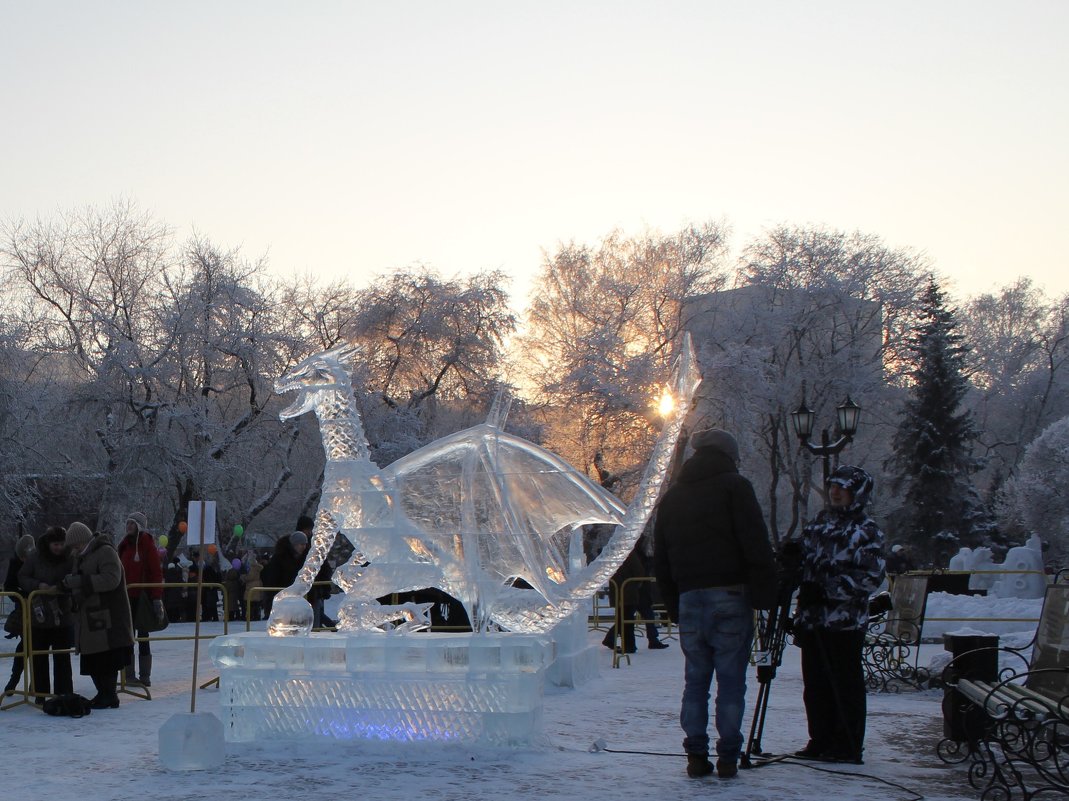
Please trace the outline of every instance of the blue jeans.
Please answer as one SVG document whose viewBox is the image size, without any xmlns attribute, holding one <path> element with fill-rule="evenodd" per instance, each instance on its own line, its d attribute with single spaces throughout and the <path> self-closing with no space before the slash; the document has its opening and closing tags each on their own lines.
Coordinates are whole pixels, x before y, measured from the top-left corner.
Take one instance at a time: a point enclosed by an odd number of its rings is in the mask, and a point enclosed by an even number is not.
<svg viewBox="0 0 1069 801">
<path fill-rule="evenodd" d="M 680 718 L 685 735 L 683 746 L 687 754 L 707 754 L 709 750 L 708 724 L 710 689 L 714 674 L 716 679 L 715 724 L 719 736 L 716 745 L 717 757 L 735 762 L 740 754 L 743 742 L 741 728 L 744 711 L 747 669 L 753 636 L 753 612 L 746 592 L 740 589 L 708 588 L 681 593 L 680 597 L 679 632 L 681 647 L 685 657 L 685 682 Z"/>
</svg>

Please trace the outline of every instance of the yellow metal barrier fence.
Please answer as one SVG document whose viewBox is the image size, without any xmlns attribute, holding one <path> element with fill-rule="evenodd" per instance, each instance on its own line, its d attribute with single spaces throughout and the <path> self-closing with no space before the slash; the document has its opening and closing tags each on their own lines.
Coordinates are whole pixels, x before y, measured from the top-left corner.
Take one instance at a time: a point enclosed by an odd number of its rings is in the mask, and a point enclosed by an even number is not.
<svg viewBox="0 0 1069 801">
<path fill-rule="evenodd" d="M 635 626 L 651 624 L 665 628 L 665 639 L 672 639 L 673 624 L 669 618 L 663 604 L 651 604 L 651 608 L 654 613 L 654 618 L 645 618 L 637 614 L 628 619 L 624 619 L 624 597 L 629 585 L 634 584 L 656 582 L 654 577 L 643 576 L 626 578 L 618 587 L 614 580 L 609 580 L 609 591 L 615 599 L 613 654 L 613 668 L 619 668 L 621 656 L 630 664 L 630 656 L 624 649 L 624 625 L 630 625 Z M 666 614 L 662 617 L 657 616 L 657 610 L 664 610 Z M 634 609 L 635 614 L 640 611 L 636 605 Z M 595 597 L 595 611 L 597 602 Z"/>
<path fill-rule="evenodd" d="M 23 665 L 21 678 L 22 688 L 18 689 L 13 688 L 10 692 L 10 696 L 19 696 L 17 700 L 5 703 L 8 693 L 4 693 L 0 701 L 0 710 L 4 710 L 28 703 L 30 698 L 29 685 L 28 665 L 30 661 L 28 657 L 26 633 L 29 627 L 28 605 L 19 593 L 2 591 L 0 597 L 12 600 L 14 605 L 12 612 L 21 616 L 23 636 L 19 637 L 20 648 L 9 652 L 5 650 L 0 653 L 0 663 L 7 659 L 12 659 L 13 668 L 20 659 Z"/>
<path fill-rule="evenodd" d="M 1022 575 L 1035 575 L 1042 576 L 1046 583 L 1055 583 L 1060 573 L 1052 575 L 1040 570 L 1015 570 L 993 569 L 991 570 L 979 570 L 957 571 L 948 570 L 930 571 L 909 571 L 900 575 L 925 575 L 931 577 L 949 576 Z M 925 622 L 937 622 L 1016 623 L 1038 625 L 1039 617 L 1023 617 L 1019 618 L 999 617 L 941 617 L 931 616 L 926 613 L 921 622 L 921 626 Z M 894 580 L 898 575 L 888 575 L 889 585 L 893 588 Z M 942 591 L 937 589 L 929 593 Z M 921 639 L 924 639 L 922 631 Z"/>
</svg>

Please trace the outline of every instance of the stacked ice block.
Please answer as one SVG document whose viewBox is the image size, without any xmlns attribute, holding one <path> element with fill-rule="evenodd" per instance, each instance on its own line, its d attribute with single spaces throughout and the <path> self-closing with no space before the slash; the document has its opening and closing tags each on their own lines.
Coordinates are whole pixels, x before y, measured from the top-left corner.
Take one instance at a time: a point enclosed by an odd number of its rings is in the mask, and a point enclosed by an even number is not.
<svg viewBox="0 0 1069 801">
<path fill-rule="evenodd" d="M 434 633 L 397 636 L 372 631 L 350 634 L 318 634 L 307 637 L 270 637 L 260 632 L 229 635 L 214 639 L 209 652 L 221 672 L 221 716 L 227 741 L 335 739 L 477 743 L 508 746 L 537 744 L 541 739 L 541 717 L 546 669 L 553 660 L 553 644 L 547 637 L 502 632 L 482 635 Z"/>
<path fill-rule="evenodd" d="M 562 621 L 550 632 L 555 646 L 555 658 L 547 671 L 547 680 L 550 684 L 561 687 L 576 688 L 588 683 L 600 675 L 599 661 L 602 654 L 599 645 L 591 642 L 588 629 L 588 608 L 581 608 Z"/>
</svg>

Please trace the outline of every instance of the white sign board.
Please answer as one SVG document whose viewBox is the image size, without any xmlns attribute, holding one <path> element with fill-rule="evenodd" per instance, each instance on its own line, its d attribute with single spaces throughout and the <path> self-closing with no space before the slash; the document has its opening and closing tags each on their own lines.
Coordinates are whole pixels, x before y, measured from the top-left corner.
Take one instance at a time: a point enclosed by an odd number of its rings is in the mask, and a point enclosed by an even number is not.
<svg viewBox="0 0 1069 801">
<path fill-rule="evenodd" d="M 216 542 L 216 501 L 190 501 L 188 510 L 187 523 L 187 545 L 196 546 L 212 544 Z"/>
</svg>

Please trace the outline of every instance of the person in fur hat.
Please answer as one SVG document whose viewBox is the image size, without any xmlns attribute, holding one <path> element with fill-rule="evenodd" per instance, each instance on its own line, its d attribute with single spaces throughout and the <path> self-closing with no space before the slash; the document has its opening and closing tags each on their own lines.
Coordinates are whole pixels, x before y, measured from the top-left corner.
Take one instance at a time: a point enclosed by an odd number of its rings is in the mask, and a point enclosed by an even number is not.
<svg viewBox="0 0 1069 801">
<path fill-rule="evenodd" d="M 90 704 L 93 709 L 118 708 L 119 700 L 116 690 L 118 672 L 132 664 L 134 637 L 129 599 L 121 561 L 110 538 L 105 535 L 94 535 L 86 525 L 76 521 L 67 529 L 65 542 L 73 557 L 71 572 L 63 580 L 63 585 L 71 592 L 73 605 L 77 612 L 76 649 L 80 656 L 80 674 L 90 676 L 97 691 Z"/>
<path fill-rule="evenodd" d="M 56 614 L 47 620 L 40 620 L 31 612 L 32 643 L 35 654 L 32 659 L 33 688 L 40 700 L 53 689 L 56 694 L 73 693 L 73 681 L 71 659 L 68 651 L 72 646 L 72 617 L 70 596 L 64 592 L 45 599 L 51 603 Z M 19 584 L 27 594 L 35 591 L 54 593 L 60 590 L 62 580 L 70 571 L 72 561 L 65 544 L 66 532 L 62 527 L 54 526 L 48 528 L 37 540 L 36 547 L 19 572 Z M 54 687 L 50 680 L 48 662 L 50 648 L 54 677 Z"/>
</svg>

